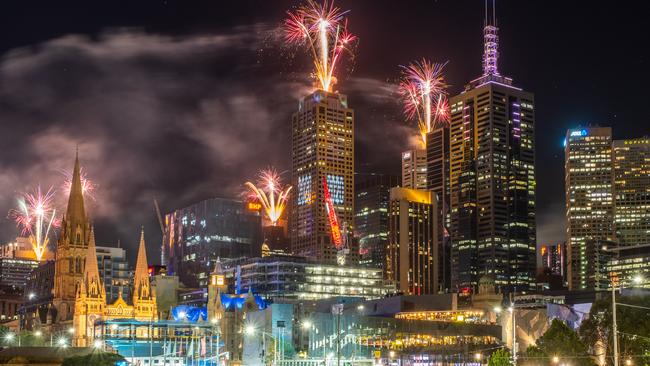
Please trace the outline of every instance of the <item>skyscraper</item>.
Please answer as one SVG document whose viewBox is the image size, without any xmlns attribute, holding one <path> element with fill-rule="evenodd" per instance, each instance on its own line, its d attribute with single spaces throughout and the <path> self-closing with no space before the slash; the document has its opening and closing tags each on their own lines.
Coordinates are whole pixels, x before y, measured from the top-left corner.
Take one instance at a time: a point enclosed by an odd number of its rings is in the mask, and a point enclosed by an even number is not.
<svg viewBox="0 0 650 366">
<path fill-rule="evenodd" d="M 438 237 L 439 253 L 438 258 L 439 280 L 443 289 L 451 289 L 451 241 L 449 236 L 450 218 L 450 185 L 449 176 L 450 166 L 449 127 L 445 126 L 435 129 L 427 134 L 426 153 L 426 169 L 427 177 L 426 181 L 427 185 L 426 189 L 433 192 L 438 202 L 437 209 Z"/>
<path fill-rule="evenodd" d="M 355 209 L 354 232 L 359 241 L 360 265 L 384 269 L 386 261 L 386 248 L 388 241 L 389 223 L 389 207 L 390 189 L 400 185 L 400 180 L 398 176 L 375 174 L 356 176 L 355 193 Z"/>
<path fill-rule="evenodd" d="M 596 243 L 601 240 L 614 241 L 612 184 L 613 180 L 612 167 L 612 135 L 611 128 L 605 127 L 594 127 L 567 131 L 566 135 L 565 158 L 565 172 L 566 232 L 568 272 L 567 281 L 571 290 L 586 289 L 592 281 L 588 281 L 588 252 L 596 252 L 594 248 L 587 248 L 588 243 Z"/>
<path fill-rule="evenodd" d="M 433 192 L 396 187 L 390 190 L 389 229 L 389 237 L 386 260 L 386 277 L 395 283 L 397 290 L 412 295 L 436 294 L 439 289 L 438 268 L 437 221 L 437 204 Z"/>
<path fill-rule="evenodd" d="M 620 246 L 629 246 L 646 244 L 650 243 L 650 138 L 644 137 L 633 139 L 613 141 L 614 208 L 614 215 L 616 235 L 616 239 Z"/>
<path fill-rule="evenodd" d="M 335 210 L 341 224 L 353 226 L 354 215 L 354 112 L 348 105 L 347 96 L 340 94 L 318 90 L 301 100 L 298 111 L 292 115 L 292 183 L 293 187 L 290 231 L 292 250 L 296 255 L 303 255 L 330 262 L 336 261 L 337 252 L 331 240 L 331 232 L 324 200 L 323 179 L 326 179 Z"/>
<path fill-rule="evenodd" d="M 540 247 L 540 253 L 542 268 L 549 271 L 552 274 L 564 277 L 566 277 L 566 245 L 563 243 L 545 244 Z"/>
<path fill-rule="evenodd" d="M 494 274 L 496 285 L 506 291 L 527 289 L 535 279 L 536 255 L 534 140 L 534 95 L 514 86 L 511 78 L 501 75 L 497 68 L 498 52 L 498 30 L 493 12 L 485 12 L 493 15 L 486 19 L 484 35 L 483 75 L 469 83 L 459 95 L 450 98 L 451 113 L 450 132 L 450 191 L 452 262 L 452 287 L 456 289 L 467 287 L 476 287 L 478 280 L 484 274 Z"/>
<path fill-rule="evenodd" d="M 230 199 L 214 198 L 199 202 L 185 208 L 179 209 L 166 215 L 166 232 L 164 236 L 168 242 L 163 244 L 168 246 L 167 255 L 168 271 L 169 275 L 177 275 L 183 284 L 190 287 L 202 287 L 207 285 L 212 264 L 218 258 L 226 259 L 248 256 L 259 256 L 261 252 L 262 238 L 262 229 L 261 218 L 259 210 L 250 210 L 245 202 Z"/>
<path fill-rule="evenodd" d="M 427 151 L 424 149 L 413 149 L 402 153 L 402 186 L 405 188 L 422 190 L 427 188 Z"/>
</svg>

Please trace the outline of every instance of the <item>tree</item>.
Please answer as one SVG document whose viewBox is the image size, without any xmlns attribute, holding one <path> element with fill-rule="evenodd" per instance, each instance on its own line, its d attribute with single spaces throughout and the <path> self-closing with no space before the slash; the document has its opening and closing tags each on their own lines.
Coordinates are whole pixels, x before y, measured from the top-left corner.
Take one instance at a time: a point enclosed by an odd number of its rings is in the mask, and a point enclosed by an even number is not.
<svg viewBox="0 0 650 366">
<path fill-rule="evenodd" d="M 105 352 L 95 353 L 84 356 L 74 356 L 68 357 L 63 360 L 62 366 L 86 366 L 90 365 L 97 366 L 113 366 L 124 363 L 124 358 L 118 354 Z"/>
<path fill-rule="evenodd" d="M 536 346 L 532 346 L 527 349 L 524 358 L 528 358 L 533 364 L 549 364 L 549 361 L 554 357 L 561 359 L 570 360 L 570 365 L 591 366 L 595 364 L 588 352 L 588 348 L 583 342 L 575 331 L 570 328 L 563 322 L 554 318 L 549 329 L 536 341 Z"/>
<path fill-rule="evenodd" d="M 510 366 L 511 364 L 511 353 L 506 350 L 502 348 L 497 350 L 489 357 L 488 362 L 488 366 Z"/>
<path fill-rule="evenodd" d="M 635 365 L 650 364 L 650 309 L 630 307 L 619 305 L 617 309 L 617 322 L 620 360 L 631 359 Z M 582 323 L 579 332 L 584 343 L 589 345 L 592 354 L 598 357 L 606 356 L 607 364 L 613 364 L 613 356 L 612 314 L 611 297 L 597 301 L 592 305 L 589 315 Z M 633 296 L 629 297 L 617 296 L 617 303 L 628 304 L 647 308 L 650 307 L 650 296 Z"/>
</svg>

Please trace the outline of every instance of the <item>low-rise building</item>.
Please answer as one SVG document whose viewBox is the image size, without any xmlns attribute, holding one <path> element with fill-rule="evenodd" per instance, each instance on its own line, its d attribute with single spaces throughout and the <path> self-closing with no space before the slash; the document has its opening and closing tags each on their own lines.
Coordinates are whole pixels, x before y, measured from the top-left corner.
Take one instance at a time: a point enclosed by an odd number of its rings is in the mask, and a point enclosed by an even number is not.
<svg viewBox="0 0 650 366">
<path fill-rule="evenodd" d="M 245 258 L 223 262 L 223 268 L 226 276 L 229 280 L 233 293 L 246 293 L 249 289 L 266 299 L 278 298 L 304 300 L 315 300 L 339 296 L 349 296 L 367 299 L 374 299 L 383 297 L 395 291 L 394 286 L 384 281 L 381 269 L 355 266 L 343 266 L 321 263 L 301 256 L 271 256 L 256 258 Z"/>
</svg>

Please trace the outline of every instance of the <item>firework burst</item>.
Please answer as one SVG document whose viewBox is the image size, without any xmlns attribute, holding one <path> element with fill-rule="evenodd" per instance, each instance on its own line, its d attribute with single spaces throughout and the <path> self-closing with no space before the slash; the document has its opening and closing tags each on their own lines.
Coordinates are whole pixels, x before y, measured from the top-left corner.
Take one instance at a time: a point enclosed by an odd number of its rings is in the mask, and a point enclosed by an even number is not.
<svg viewBox="0 0 650 366">
<path fill-rule="evenodd" d="M 49 235 L 52 228 L 58 226 L 58 222 L 55 218 L 56 210 L 53 206 L 54 191 L 51 187 L 47 192 L 43 193 L 40 186 L 31 194 L 25 194 L 18 199 L 18 207 L 12 211 L 12 215 L 18 227 L 20 228 L 22 235 L 28 235 L 37 260 L 41 260 L 46 250 L 49 240 Z"/>
<path fill-rule="evenodd" d="M 419 131 L 422 139 L 423 146 L 426 146 L 426 134 L 436 128 L 442 123 L 448 121 L 449 117 L 448 104 L 446 96 L 446 89 L 447 85 L 444 80 L 443 71 L 445 64 L 432 63 L 425 59 L 420 60 L 422 61 L 412 63 L 408 66 L 402 66 L 402 77 L 400 81 L 398 89 L 404 104 L 404 112 L 408 119 L 417 119 Z"/>
<path fill-rule="evenodd" d="M 322 90 L 330 92 L 335 81 L 334 72 L 340 61 L 341 57 L 345 53 L 353 54 L 352 50 L 358 38 L 347 31 L 347 21 L 344 17 L 348 12 L 334 6 L 333 1 L 324 0 L 322 5 L 314 0 L 310 0 L 305 4 L 294 11 L 287 11 L 288 17 L 284 22 L 285 36 L 286 42 L 291 45 L 306 45 L 313 59 L 315 70 L 315 76 Z"/>
<path fill-rule="evenodd" d="M 280 218 L 287 204 L 289 194 L 291 190 L 292 186 L 283 186 L 281 180 L 280 176 L 274 168 L 260 171 L 257 186 L 250 181 L 245 183 L 248 189 L 250 197 L 260 201 L 269 220 L 275 226 Z"/>
<path fill-rule="evenodd" d="M 82 191 L 83 196 L 95 200 L 94 192 L 97 186 L 93 181 L 88 178 L 83 168 L 80 168 L 80 176 Z M 63 171 L 65 178 L 62 189 L 67 198 L 70 194 L 72 183 L 72 172 Z"/>
</svg>

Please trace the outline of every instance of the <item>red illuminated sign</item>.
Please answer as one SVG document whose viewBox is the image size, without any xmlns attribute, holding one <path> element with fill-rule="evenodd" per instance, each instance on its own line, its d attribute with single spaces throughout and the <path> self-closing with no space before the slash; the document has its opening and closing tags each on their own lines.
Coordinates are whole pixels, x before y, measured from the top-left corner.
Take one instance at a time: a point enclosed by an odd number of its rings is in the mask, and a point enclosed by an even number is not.
<svg viewBox="0 0 650 366">
<path fill-rule="evenodd" d="M 334 207 L 332 199 L 328 189 L 328 188 L 325 176 L 323 178 L 324 196 L 325 206 L 328 214 L 329 222 L 331 229 L 332 241 L 337 249 L 341 249 L 342 243 L 342 238 L 341 231 L 337 216 Z"/>
</svg>

